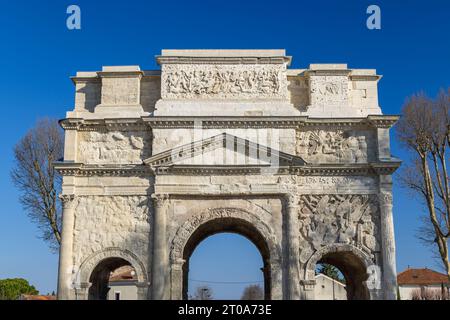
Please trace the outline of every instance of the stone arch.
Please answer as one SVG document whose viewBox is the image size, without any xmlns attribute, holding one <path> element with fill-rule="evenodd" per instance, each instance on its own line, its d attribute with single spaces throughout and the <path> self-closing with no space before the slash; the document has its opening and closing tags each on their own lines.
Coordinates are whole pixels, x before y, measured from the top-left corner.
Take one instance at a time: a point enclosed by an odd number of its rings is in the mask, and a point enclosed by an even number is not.
<svg viewBox="0 0 450 320">
<path fill-rule="evenodd" d="M 265 274 L 266 297 L 274 299 L 281 298 L 281 288 L 277 287 L 281 284 L 281 249 L 277 242 L 276 237 L 272 229 L 255 214 L 240 208 L 210 208 L 198 214 L 194 215 L 180 226 L 175 235 L 171 243 L 170 256 L 172 266 L 171 287 L 171 295 L 172 299 L 178 299 L 185 298 L 186 280 L 186 261 L 197 245 L 207 237 L 216 233 L 231 231 L 237 233 L 246 237 L 255 244 L 263 258 Z"/>
<path fill-rule="evenodd" d="M 355 300 L 361 300 L 370 299 L 372 295 L 366 284 L 369 275 L 368 275 L 367 271 L 370 266 L 375 265 L 372 259 L 367 253 L 352 245 L 335 243 L 323 247 L 315 252 L 306 263 L 304 276 L 307 281 L 315 281 L 315 270 L 317 263 L 322 262 L 328 263 L 334 265 L 343 273 L 346 280 L 347 292 L 348 299 Z"/>
<path fill-rule="evenodd" d="M 130 265 L 134 268 L 138 282 L 137 284 L 138 288 L 138 299 L 145 299 L 148 285 L 148 276 L 144 265 L 137 256 L 128 250 L 114 247 L 109 247 L 93 253 L 84 260 L 80 267 L 77 277 L 80 289 L 80 299 L 88 299 L 88 292 L 91 285 L 91 276 L 99 265 L 110 259 L 114 259 L 122 261 Z"/>
</svg>

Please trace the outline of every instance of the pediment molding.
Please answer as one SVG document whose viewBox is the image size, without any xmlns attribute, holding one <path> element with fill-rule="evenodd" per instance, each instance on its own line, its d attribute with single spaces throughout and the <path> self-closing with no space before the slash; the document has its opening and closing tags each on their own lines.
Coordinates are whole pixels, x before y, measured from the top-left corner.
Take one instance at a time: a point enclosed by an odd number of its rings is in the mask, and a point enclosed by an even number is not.
<svg viewBox="0 0 450 320">
<path fill-rule="evenodd" d="M 145 164 L 151 167 L 162 167 L 172 166 L 185 159 L 192 158 L 198 155 L 221 148 L 227 149 L 233 152 L 241 153 L 243 155 L 256 160 L 267 161 L 278 160 L 274 163 L 278 166 L 288 166 L 303 165 L 307 163 L 300 157 L 282 152 L 266 146 L 226 133 L 223 133 L 218 135 L 207 138 L 180 146 L 164 151 L 144 160 Z M 257 154 L 257 158 L 252 157 Z M 263 158 L 267 155 L 267 159 Z"/>
</svg>

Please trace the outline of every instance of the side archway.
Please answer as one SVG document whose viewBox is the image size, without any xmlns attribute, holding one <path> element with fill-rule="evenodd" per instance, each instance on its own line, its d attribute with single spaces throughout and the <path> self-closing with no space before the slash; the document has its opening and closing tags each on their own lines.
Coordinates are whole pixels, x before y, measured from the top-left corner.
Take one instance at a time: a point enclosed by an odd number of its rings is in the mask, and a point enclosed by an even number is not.
<svg viewBox="0 0 450 320">
<path fill-rule="evenodd" d="M 213 209 L 209 209 L 199 214 L 193 216 L 182 224 L 175 235 L 172 242 L 171 247 L 170 256 L 172 268 L 171 273 L 171 299 L 187 299 L 187 277 L 189 266 L 189 258 L 199 243 L 209 236 L 223 232 L 230 232 L 239 234 L 247 238 L 255 244 L 259 251 L 263 259 L 264 265 L 263 270 L 264 274 L 265 296 L 266 299 L 281 299 L 281 264 L 280 249 L 275 236 L 271 228 L 256 215 L 239 208 L 217 208 Z"/>
<path fill-rule="evenodd" d="M 306 264 L 305 271 L 305 279 L 309 281 L 315 281 L 315 271 L 317 263 L 325 263 L 330 264 L 338 268 L 344 276 L 346 281 L 347 299 L 350 300 L 367 300 L 371 299 L 371 293 L 366 284 L 368 277 L 368 268 L 374 264 L 370 256 L 361 250 L 352 245 L 346 244 L 331 244 L 320 249 L 313 254 Z"/>
<path fill-rule="evenodd" d="M 79 285 L 79 294 L 77 295 L 79 299 L 104 299 L 106 294 L 107 276 L 109 276 L 109 272 L 119 267 L 128 265 L 133 267 L 138 281 L 137 284 L 137 295 L 138 299 L 147 299 L 148 283 L 148 276 L 144 265 L 135 254 L 127 250 L 111 247 L 113 248 L 106 248 L 100 251 L 94 253 L 84 260 L 80 267 L 77 277 Z"/>
</svg>

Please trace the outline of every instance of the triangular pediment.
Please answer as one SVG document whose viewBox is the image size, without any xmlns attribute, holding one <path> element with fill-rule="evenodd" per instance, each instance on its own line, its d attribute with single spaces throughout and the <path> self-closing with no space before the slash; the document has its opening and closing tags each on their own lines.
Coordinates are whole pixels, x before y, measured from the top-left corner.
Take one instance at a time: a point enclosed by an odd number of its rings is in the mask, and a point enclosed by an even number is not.
<svg viewBox="0 0 450 320">
<path fill-rule="evenodd" d="M 304 165 L 305 161 L 299 157 L 285 153 L 275 149 L 232 135 L 223 132 L 222 134 L 200 140 L 167 150 L 152 156 L 143 162 L 152 167 L 192 166 L 259 166 L 263 167 L 272 166 L 286 167 Z"/>
</svg>

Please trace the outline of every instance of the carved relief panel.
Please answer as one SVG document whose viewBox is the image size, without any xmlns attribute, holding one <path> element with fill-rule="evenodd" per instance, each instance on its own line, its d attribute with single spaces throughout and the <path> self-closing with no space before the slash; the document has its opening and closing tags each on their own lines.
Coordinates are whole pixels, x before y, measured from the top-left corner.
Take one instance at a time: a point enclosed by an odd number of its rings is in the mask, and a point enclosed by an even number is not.
<svg viewBox="0 0 450 320">
<path fill-rule="evenodd" d="M 223 98 L 239 98 L 243 99 L 258 98 L 265 98 L 288 99 L 286 69 L 284 65 L 208 65 L 167 64 L 163 65 L 162 80 L 162 86 L 161 90 L 163 98 L 178 99 L 185 99 L 208 98 L 212 99 Z"/>
<path fill-rule="evenodd" d="M 119 131 L 103 132 L 90 131 L 78 133 L 80 141 L 78 147 L 78 162 L 93 164 L 141 164 L 144 159 L 150 156 L 151 142 L 150 137 L 150 133 L 146 131 L 125 132 Z"/>
<path fill-rule="evenodd" d="M 147 196 L 80 196 L 75 209 L 74 244 L 74 249 L 77 265 L 92 253 L 97 252 L 107 247 L 114 247 L 129 250 L 146 261 L 145 257 L 148 257 L 148 243 L 150 238 L 152 217 L 149 209 L 151 205 Z"/>
<path fill-rule="evenodd" d="M 310 163 L 366 163 L 373 159 L 375 147 L 374 142 L 374 134 L 370 131 L 360 131 L 336 129 L 337 130 L 325 130 L 320 129 L 311 131 L 297 130 L 296 153 Z"/>
<path fill-rule="evenodd" d="M 380 250 L 379 229 L 379 212 L 377 199 L 377 195 L 360 195 L 321 194 L 317 195 L 302 195 L 300 201 L 299 221 L 300 241 L 301 254 L 300 259 L 304 264 L 314 252 L 320 249 L 324 246 L 335 243 L 350 244 L 355 246 L 370 254 Z"/>
<path fill-rule="evenodd" d="M 309 81 L 310 89 L 310 101 L 311 105 L 348 105 L 349 85 L 348 76 L 338 76 L 334 75 L 332 76 L 329 75 L 325 76 L 311 76 Z"/>
</svg>

